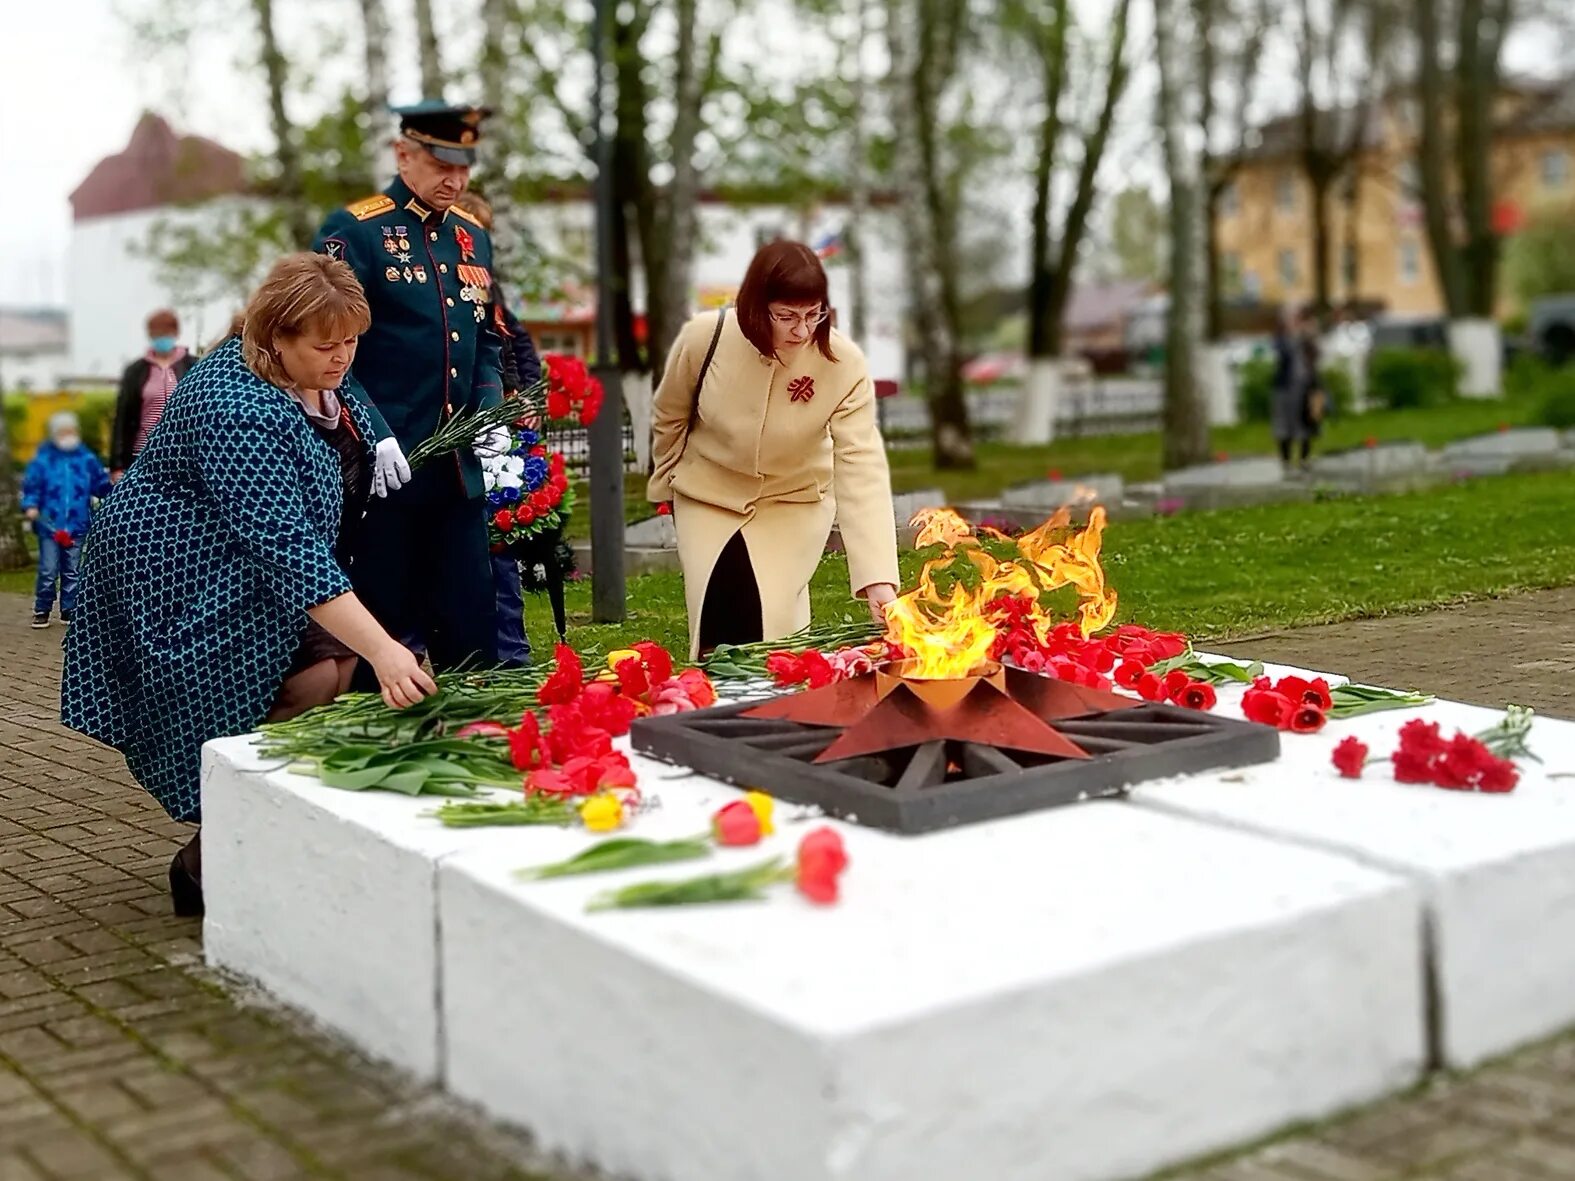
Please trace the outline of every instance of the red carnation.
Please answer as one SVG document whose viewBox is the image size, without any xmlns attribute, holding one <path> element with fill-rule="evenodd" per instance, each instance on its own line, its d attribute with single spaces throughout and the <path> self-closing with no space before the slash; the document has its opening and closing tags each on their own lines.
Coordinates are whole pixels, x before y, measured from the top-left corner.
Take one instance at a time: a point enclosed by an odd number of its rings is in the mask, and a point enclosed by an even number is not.
<svg viewBox="0 0 1575 1181">
<path fill-rule="evenodd" d="M 656 506 L 656 514 L 659 516 L 667 516 L 672 514 L 672 505 L 668 502 L 662 502 Z"/>
<path fill-rule="evenodd" d="M 53 535 L 53 539 L 57 544 L 63 548 L 72 548 L 75 544 L 72 534 L 67 530 L 62 528 L 54 531 Z"/>
<path fill-rule="evenodd" d="M 583 666 L 577 653 L 568 645 L 559 643 L 555 651 L 555 667 L 538 692 L 538 699 L 542 705 L 564 704 L 574 700 L 580 693 L 584 685 Z"/>
<path fill-rule="evenodd" d="M 494 515 L 493 524 L 500 532 L 507 533 L 513 529 L 515 522 L 514 513 L 508 509 L 501 509 Z"/>
<path fill-rule="evenodd" d="M 522 503 L 515 513 L 515 519 L 518 525 L 527 526 L 533 523 L 538 515 L 535 509 L 528 503 Z"/>
<path fill-rule="evenodd" d="M 1353 735 L 1342 740 L 1335 748 L 1332 755 L 1332 761 L 1342 777 L 1353 779 L 1360 778 L 1369 754 L 1369 748 Z"/>
<path fill-rule="evenodd" d="M 557 390 L 552 390 L 547 397 L 546 406 L 548 417 L 554 419 L 565 419 L 569 417 L 572 411 L 571 403 L 567 394 Z"/>
</svg>

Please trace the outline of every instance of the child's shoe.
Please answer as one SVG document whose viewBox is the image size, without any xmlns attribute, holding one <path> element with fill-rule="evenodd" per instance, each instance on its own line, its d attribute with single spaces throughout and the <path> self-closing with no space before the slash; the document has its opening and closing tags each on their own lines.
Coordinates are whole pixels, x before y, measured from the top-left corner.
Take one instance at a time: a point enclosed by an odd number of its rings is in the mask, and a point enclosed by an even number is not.
<svg viewBox="0 0 1575 1181">
<path fill-rule="evenodd" d="M 35 629 L 43 629 L 49 627 L 50 618 L 48 613 L 35 613 L 32 620 L 31 627 Z"/>
</svg>

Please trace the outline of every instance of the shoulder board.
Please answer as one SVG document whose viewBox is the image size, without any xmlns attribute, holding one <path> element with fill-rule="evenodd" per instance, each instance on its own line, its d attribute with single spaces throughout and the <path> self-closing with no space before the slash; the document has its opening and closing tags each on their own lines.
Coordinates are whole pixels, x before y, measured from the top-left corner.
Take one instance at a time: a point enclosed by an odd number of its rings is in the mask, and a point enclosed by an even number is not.
<svg viewBox="0 0 1575 1181">
<path fill-rule="evenodd" d="M 377 194 L 362 199 L 347 205 L 346 209 L 358 220 L 365 220 L 396 208 L 392 198 L 384 194 Z"/>
<path fill-rule="evenodd" d="M 457 216 L 484 230 L 486 228 L 479 219 L 456 204 L 450 207 L 450 211 Z"/>
</svg>

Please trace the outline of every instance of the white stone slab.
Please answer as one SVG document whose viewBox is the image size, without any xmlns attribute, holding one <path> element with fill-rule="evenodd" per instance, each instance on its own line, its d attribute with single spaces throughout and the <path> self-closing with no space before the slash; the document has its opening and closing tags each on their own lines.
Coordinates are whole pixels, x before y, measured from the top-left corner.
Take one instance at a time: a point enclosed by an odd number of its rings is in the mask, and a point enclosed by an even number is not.
<svg viewBox="0 0 1575 1181">
<path fill-rule="evenodd" d="M 1420 443 L 1397 443 L 1341 452 L 1314 458 L 1311 464 L 1314 475 L 1364 484 L 1424 475 L 1430 470 L 1430 454 Z"/>
<path fill-rule="evenodd" d="M 1445 472 L 1478 475 L 1503 474 L 1519 464 L 1547 463 L 1558 461 L 1562 437 L 1552 428 L 1529 427 L 1511 429 L 1473 437 L 1449 444 L 1442 449 L 1441 466 Z"/>
<path fill-rule="evenodd" d="M 1132 797 L 1141 804 L 1353 856 L 1378 867 L 1406 874 L 1425 891 L 1438 1002 L 1439 1051 L 1449 1065 L 1464 1067 L 1575 1023 L 1575 780 L 1549 778 L 1555 772 L 1575 772 L 1575 723 L 1538 718 L 1529 743 L 1544 763 L 1522 762 L 1520 785 L 1507 795 L 1483 795 L 1395 783 L 1388 761 L 1370 765 L 1360 781 L 1342 780 L 1329 761 L 1338 740 L 1354 734 L 1384 759 L 1396 748 L 1398 728 L 1413 717 L 1440 722 L 1444 734 L 1481 732 L 1501 720 L 1498 711 L 1442 701 L 1425 709 L 1379 713 L 1331 724 L 1318 736 L 1285 735 L 1281 761 L 1221 778 L 1196 777 L 1141 786 Z M 1237 714 L 1241 690 L 1221 691 L 1219 709 Z"/>
<path fill-rule="evenodd" d="M 590 878 L 521 884 L 512 872 L 539 858 L 501 848 L 446 857 L 439 871 L 447 1086 L 500 1118 L 530 1127 L 547 1148 L 642 1181 L 1082 1181 L 1129 1176 L 1384 1094 L 1417 1078 L 1423 1061 L 1420 899 L 1404 880 L 1343 859 L 1113 803 L 1092 803 L 912 839 L 840 825 L 851 856 L 841 905 L 817 909 L 786 887 L 764 903 L 588 915 L 586 900 L 612 885 L 750 864 L 758 850 L 733 850 L 710 861 Z M 640 822 L 648 836 L 695 833 L 732 790 L 697 778 L 662 786 L 663 809 Z M 553 858 L 584 845 L 561 833 L 531 833 L 532 847 Z M 768 848 L 788 854 L 805 828 L 787 824 Z"/>
<path fill-rule="evenodd" d="M 437 1012 L 436 859 L 455 850 L 508 843 L 519 828 L 452 830 L 423 815 L 441 800 L 331 789 L 308 777 L 266 769 L 245 737 L 208 743 L 203 765 L 204 946 L 207 963 L 250 979 L 367 1051 L 430 1081 L 440 1072 L 440 1041 Z"/>
<path fill-rule="evenodd" d="M 1235 460 L 1230 460 L 1167 472 L 1163 478 L 1165 493 L 1170 494 L 1209 489 L 1255 487 L 1280 484 L 1283 480 L 1283 467 L 1278 459 L 1271 457 L 1252 457 Z"/>
<path fill-rule="evenodd" d="M 1119 503 L 1125 495 L 1125 482 L 1119 474 L 1102 473 L 1067 479 L 1051 479 L 1008 488 L 1001 493 L 1000 500 L 1003 507 L 1032 509 L 1048 513 L 1065 506 L 1070 506 L 1091 502 L 1108 505 Z"/>
</svg>

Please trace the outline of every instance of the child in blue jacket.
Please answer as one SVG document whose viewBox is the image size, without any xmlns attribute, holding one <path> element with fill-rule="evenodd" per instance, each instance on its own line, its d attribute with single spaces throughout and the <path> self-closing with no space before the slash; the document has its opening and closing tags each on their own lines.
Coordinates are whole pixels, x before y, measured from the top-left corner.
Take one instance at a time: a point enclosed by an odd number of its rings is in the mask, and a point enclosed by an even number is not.
<svg viewBox="0 0 1575 1181">
<path fill-rule="evenodd" d="M 79 421 L 72 412 L 53 414 L 48 423 L 49 437 L 25 469 L 20 507 L 38 537 L 39 555 L 32 627 L 47 628 L 59 581 L 60 619 L 69 625 L 75 598 L 79 549 L 90 525 L 92 500 L 108 495 L 111 485 L 108 473 L 94 452 L 82 445 Z"/>
</svg>

